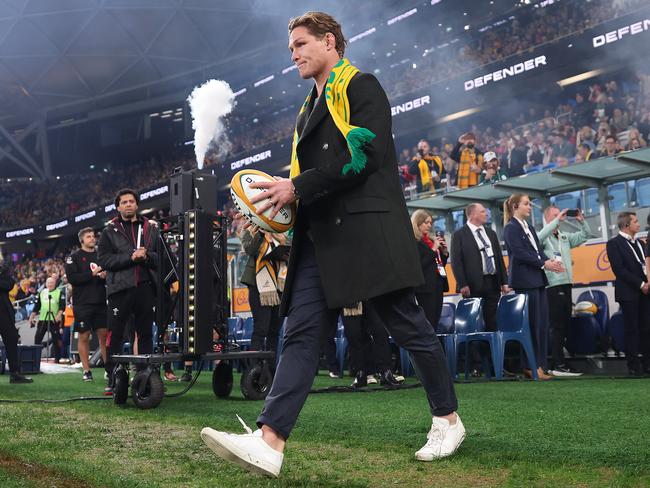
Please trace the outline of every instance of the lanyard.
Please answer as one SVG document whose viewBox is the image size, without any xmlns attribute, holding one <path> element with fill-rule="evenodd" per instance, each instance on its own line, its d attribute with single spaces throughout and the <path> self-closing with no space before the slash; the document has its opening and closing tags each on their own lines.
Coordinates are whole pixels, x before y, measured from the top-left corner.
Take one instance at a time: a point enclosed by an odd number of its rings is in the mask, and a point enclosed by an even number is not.
<svg viewBox="0 0 650 488">
<path fill-rule="evenodd" d="M 634 247 L 630 241 L 626 239 L 626 241 L 628 245 L 631 249 L 638 263 L 645 269 L 645 264 L 644 262 L 639 256 L 635 250 Z M 635 243 L 637 250 L 638 248 L 641 252 L 641 256 L 644 256 L 644 254 L 642 246 L 640 248 L 639 246 L 639 242 L 637 239 Z"/>
<path fill-rule="evenodd" d="M 560 235 L 558 232 L 557 236 L 554 234 L 551 235 L 548 240 L 549 246 L 550 246 L 553 253 L 561 255 L 561 248 Z M 558 240 L 558 248 L 556 249 L 552 241 L 552 237 L 556 237 L 557 240 Z"/>
</svg>

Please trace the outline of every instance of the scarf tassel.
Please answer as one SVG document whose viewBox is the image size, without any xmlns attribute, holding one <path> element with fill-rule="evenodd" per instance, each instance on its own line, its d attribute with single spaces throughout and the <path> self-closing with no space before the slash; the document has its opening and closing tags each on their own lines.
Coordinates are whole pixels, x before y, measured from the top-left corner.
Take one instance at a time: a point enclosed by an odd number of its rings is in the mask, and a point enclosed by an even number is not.
<svg viewBox="0 0 650 488">
<path fill-rule="evenodd" d="M 269 307 L 280 305 L 280 299 L 278 293 L 275 291 L 270 291 L 268 292 L 264 292 L 260 293 L 260 305 Z"/>
<path fill-rule="evenodd" d="M 357 302 L 356 306 L 350 307 L 345 307 L 343 310 L 343 315 L 346 316 L 359 316 L 363 314 L 363 309 L 362 302 Z"/>
<path fill-rule="evenodd" d="M 371 142 L 376 136 L 372 131 L 362 127 L 355 127 L 349 131 L 346 137 L 347 143 L 351 156 L 351 161 L 345 165 L 342 170 L 342 174 L 346 176 L 351 170 L 354 174 L 358 174 L 365 169 L 367 162 L 367 156 L 364 151 L 365 145 Z"/>
</svg>

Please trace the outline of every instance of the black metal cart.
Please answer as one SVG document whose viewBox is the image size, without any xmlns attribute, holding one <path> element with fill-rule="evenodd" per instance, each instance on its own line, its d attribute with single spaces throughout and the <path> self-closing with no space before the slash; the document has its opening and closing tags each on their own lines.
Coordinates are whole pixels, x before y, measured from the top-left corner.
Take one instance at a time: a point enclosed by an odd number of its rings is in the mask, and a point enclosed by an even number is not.
<svg viewBox="0 0 650 488">
<path fill-rule="evenodd" d="M 160 365 L 167 362 L 182 361 L 217 361 L 212 377 L 213 391 L 218 398 L 227 398 L 232 391 L 233 381 L 232 361 L 241 361 L 244 365 L 240 387 L 245 399 L 265 399 L 273 379 L 275 353 L 271 351 L 243 351 L 228 335 L 227 318 L 230 313 L 227 276 L 227 230 L 228 220 L 217 211 L 216 180 L 214 176 L 192 172 L 175 172 L 170 181 L 171 217 L 161 225 L 157 268 L 158 280 L 155 321 L 158 326 L 157 343 L 157 354 L 125 354 L 111 356 L 117 365 L 114 371 L 113 398 L 116 405 L 126 404 L 129 391 L 136 406 L 142 409 L 156 408 L 165 396 L 170 397 L 178 396 L 188 391 L 197 379 L 198 373 L 182 392 L 167 395 L 160 375 Z M 175 322 L 178 339 L 172 342 L 166 336 L 168 325 Z M 138 370 L 129 386 L 129 364 L 135 365 Z M 177 292 L 172 295 L 170 285 L 178 283 Z"/>
</svg>

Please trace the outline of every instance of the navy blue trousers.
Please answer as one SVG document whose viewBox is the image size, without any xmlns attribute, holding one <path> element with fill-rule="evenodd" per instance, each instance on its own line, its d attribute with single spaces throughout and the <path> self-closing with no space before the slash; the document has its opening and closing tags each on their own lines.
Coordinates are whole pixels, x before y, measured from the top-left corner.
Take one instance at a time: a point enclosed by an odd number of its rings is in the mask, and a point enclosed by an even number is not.
<svg viewBox="0 0 650 488">
<path fill-rule="evenodd" d="M 285 439 L 289 437 L 313 383 L 318 367 L 320 347 L 324 336 L 332 333 L 335 328 L 340 310 L 327 308 L 313 245 L 306 241 L 297 260 L 295 277 L 290 291 L 291 299 L 284 333 L 283 346 L 272 386 L 261 413 L 257 420 L 257 426 L 267 425 Z M 457 401 L 451 376 L 448 370 L 444 352 L 432 326 L 427 320 L 421 307 L 417 304 L 413 290 L 408 289 L 394 292 L 371 299 L 370 302 L 397 344 L 409 351 L 415 369 L 426 393 L 432 415 L 439 416 L 447 415 L 457 410 Z"/>
<path fill-rule="evenodd" d="M 549 310 L 547 292 L 545 286 L 540 288 L 520 289 L 515 289 L 515 293 L 525 293 L 528 297 L 528 305 L 529 321 L 536 362 L 537 366 L 542 368 L 545 372 L 547 368 L 548 345 L 549 333 Z"/>
</svg>

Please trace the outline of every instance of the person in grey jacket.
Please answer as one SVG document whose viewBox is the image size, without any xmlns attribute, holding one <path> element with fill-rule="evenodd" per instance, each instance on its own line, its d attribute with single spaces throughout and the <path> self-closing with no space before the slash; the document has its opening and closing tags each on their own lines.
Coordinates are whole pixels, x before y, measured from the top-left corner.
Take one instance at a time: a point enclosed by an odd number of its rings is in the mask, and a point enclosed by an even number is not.
<svg viewBox="0 0 650 488">
<path fill-rule="evenodd" d="M 280 300 L 286 277 L 289 241 L 286 235 L 270 233 L 254 228 L 243 229 L 240 235 L 243 249 L 249 257 L 240 281 L 247 286 L 249 291 L 249 301 L 254 322 L 251 343 L 251 350 L 277 350 L 278 337 L 282 322 L 279 311 Z"/>
<path fill-rule="evenodd" d="M 573 281 L 571 249 L 580 246 L 590 238 L 590 229 L 582 213 L 579 209 L 575 219 L 580 229 L 574 232 L 566 232 L 559 229 L 561 223 L 566 220 L 568 209 L 561 210 L 554 206 L 548 206 L 544 212 L 545 225 L 538 235 L 547 256 L 563 264 L 565 271 L 558 273 L 546 271 L 548 282 L 547 291 L 549 306 L 552 359 L 550 373 L 554 376 L 579 376 L 583 373 L 572 370 L 566 363 L 563 351 L 567 336 L 568 328 L 572 310 L 572 285 Z"/>
</svg>

